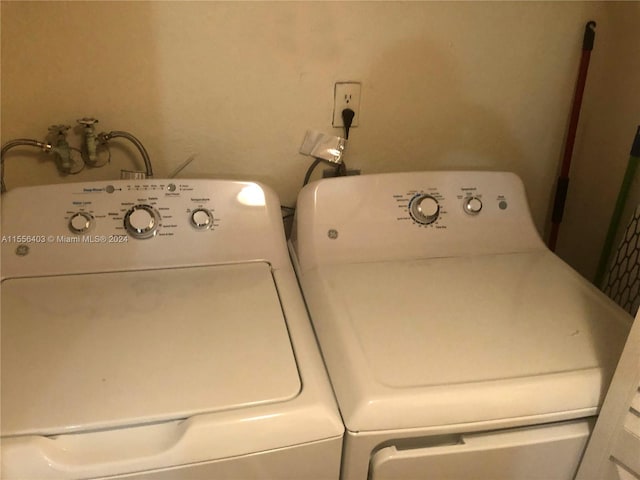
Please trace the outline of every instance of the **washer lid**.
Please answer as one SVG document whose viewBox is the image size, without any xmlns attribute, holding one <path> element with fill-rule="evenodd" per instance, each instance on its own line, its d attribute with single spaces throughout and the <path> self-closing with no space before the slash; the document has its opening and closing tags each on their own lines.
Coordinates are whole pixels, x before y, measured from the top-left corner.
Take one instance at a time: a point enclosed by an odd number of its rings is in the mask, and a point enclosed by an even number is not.
<svg viewBox="0 0 640 480">
<path fill-rule="evenodd" d="M 630 317 L 555 256 L 547 252 L 526 253 L 323 266 L 302 278 L 305 293 L 347 427 L 354 430 L 427 426 L 540 414 L 575 409 L 596 407 L 615 365 L 628 331 Z"/>
<path fill-rule="evenodd" d="M 298 396 L 301 384 L 284 317 L 269 264 L 251 263 L 220 266 L 4 280 L 2 287 L 2 374 L 1 379 L 2 435 L 51 434 L 80 430 L 99 429 L 188 417 L 196 414 L 284 401 Z"/>
</svg>

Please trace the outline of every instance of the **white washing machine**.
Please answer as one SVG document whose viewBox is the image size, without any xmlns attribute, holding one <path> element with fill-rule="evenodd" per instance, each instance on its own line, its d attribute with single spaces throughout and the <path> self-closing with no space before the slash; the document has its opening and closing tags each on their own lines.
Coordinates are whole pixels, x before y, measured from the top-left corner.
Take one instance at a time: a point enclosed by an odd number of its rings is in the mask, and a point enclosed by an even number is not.
<svg viewBox="0 0 640 480">
<path fill-rule="evenodd" d="M 573 477 L 627 335 L 632 318 L 547 249 L 534 228 L 522 183 L 514 174 L 495 172 L 419 172 L 336 178 L 309 184 L 299 195 L 290 250 L 347 430 L 341 474 L 343 480 L 419 479 L 434 480 L 569 480 Z"/>
<path fill-rule="evenodd" d="M 255 183 L 215 180 L 159 180 L 154 179 L 45 186 L 12 190 L 2 196 L 1 375 L 2 433 L 1 437 L 2 479 L 88 478 L 185 479 L 337 479 L 344 430 L 287 251 L 278 198 L 270 189 Z"/>
</svg>

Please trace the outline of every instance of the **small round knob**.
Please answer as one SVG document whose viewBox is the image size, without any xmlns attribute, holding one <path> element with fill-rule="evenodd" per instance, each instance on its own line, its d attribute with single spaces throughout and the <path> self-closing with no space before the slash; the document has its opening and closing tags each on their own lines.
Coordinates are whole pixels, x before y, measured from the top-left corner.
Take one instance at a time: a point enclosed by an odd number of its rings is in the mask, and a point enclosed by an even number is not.
<svg viewBox="0 0 640 480">
<path fill-rule="evenodd" d="M 422 224 L 430 224 L 437 220 L 439 216 L 440 208 L 438 201 L 433 196 L 424 194 L 418 194 L 410 201 L 409 208 L 410 214 L 415 221 Z"/>
<path fill-rule="evenodd" d="M 482 209 L 483 205 L 481 200 L 477 197 L 469 197 L 464 200 L 463 207 L 466 214 L 473 215 L 477 215 Z"/>
<path fill-rule="evenodd" d="M 125 228 L 129 234 L 135 238 L 144 239 L 153 237 L 157 232 L 160 222 L 160 216 L 154 208 L 148 205 L 140 204 L 133 207 L 125 214 L 124 221 Z"/>
<path fill-rule="evenodd" d="M 86 233 L 92 227 L 94 218 L 90 213 L 86 212 L 76 212 L 70 217 L 68 225 L 70 231 L 75 234 L 79 234 Z"/>
<path fill-rule="evenodd" d="M 192 226 L 199 230 L 204 230 L 208 229 L 212 226 L 213 222 L 213 216 L 211 212 L 207 209 L 203 208 L 198 208 L 191 213 L 190 219 Z"/>
</svg>

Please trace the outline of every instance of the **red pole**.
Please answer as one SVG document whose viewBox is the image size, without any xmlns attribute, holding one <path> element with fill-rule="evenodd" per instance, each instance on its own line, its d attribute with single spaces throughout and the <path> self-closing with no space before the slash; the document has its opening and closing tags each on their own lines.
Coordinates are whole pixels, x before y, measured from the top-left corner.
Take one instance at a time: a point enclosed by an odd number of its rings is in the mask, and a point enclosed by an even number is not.
<svg viewBox="0 0 640 480">
<path fill-rule="evenodd" d="M 596 22 L 590 21 L 586 24 L 583 42 L 582 53 L 571 112 L 570 119 L 560 172 L 560 175 L 557 182 L 552 217 L 552 222 L 550 234 L 548 242 L 548 246 L 551 251 L 555 251 L 560 225 L 563 215 L 568 188 L 570 167 L 578 123 L 591 53 L 594 44 Z"/>
</svg>

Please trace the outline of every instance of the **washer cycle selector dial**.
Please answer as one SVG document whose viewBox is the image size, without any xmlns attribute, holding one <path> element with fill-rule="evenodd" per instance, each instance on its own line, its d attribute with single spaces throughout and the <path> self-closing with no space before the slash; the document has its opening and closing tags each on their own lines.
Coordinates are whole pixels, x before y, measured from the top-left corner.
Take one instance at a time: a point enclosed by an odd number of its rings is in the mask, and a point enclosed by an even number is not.
<svg viewBox="0 0 640 480">
<path fill-rule="evenodd" d="M 483 205 L 481 200 L 477 197 L 468 197 L 464 200 L 463 207 L 466 214 L 473 215 L 477 215 L 482 209 Z"/>
<path fill-rule="evenodd" d="M 430 224 L 438 219 L 440 211 L 440 207 L 438 202 L 435 197 L 427 194 L 419 194 L 412 198 L 409 205 L 409 212 L 412 218 L 417 222 L 423 224 Z"/>
<path fill-rule="evenodd" d="M 93 225 L 94 216 L 87 212 L 81 211 L 75 213 L 70 217 L 68 225 L 69 229 L 72 233 L 79 234 L 85 233 L 90 230 Z"/>
<path fill-rule="evenodd" d="M 199 230 L 205 230 L 210 228 L 213 224 L 213 216 L 210 210 L 203 208 L 198 208 L 193 210 L 190 216 L 190 220 L 193 227 Z"/>
<path fill-rule="evenodd" d="M 160 222 L 160 216 L 158 213 L 152 206 L 144 204 L 137 204 L 126 212 L 124 219 L 124 225 L 126 230 L 133 238 L 144 239 L 153 237 L 157 232 Z"/>
</svg>

